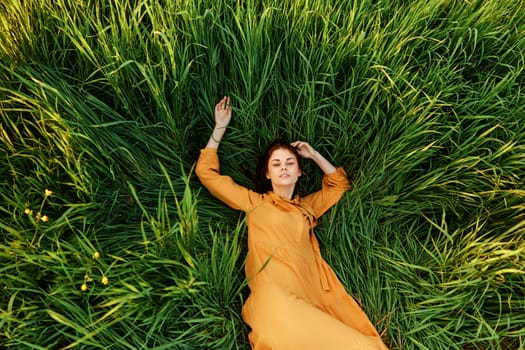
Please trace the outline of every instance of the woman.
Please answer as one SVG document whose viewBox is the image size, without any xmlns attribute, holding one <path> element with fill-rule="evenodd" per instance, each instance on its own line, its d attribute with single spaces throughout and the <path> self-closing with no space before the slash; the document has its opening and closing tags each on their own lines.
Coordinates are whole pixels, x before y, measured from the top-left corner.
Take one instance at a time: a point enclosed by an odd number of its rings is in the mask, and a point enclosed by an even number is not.
<svg viewBox="0 0 525 350">
<path fill-rule="evenodd" d="M 220 174 L 217 150 L 231 118 L 230 97 L 224 97 L 215 107 L 215 127 L 205 148 L 201 152 L 196 169 L 196 173 L 203 185 L 216 197 L 232 208 L 244 211 L 247 215 L 248 237 L 248 253 L 245 270 L 251 294 L 242 308 L 243 319 L 251 328 L 249 339 L 253 350 L 278 350 L 287 349 L 300 350 L 387 349 L 372 323 L 351 296 L 347 294 L 334 272 L 321 257 L 318 242 L 313 231 L 319 217 L 337 202 L 350 186 L 344 170 L 334 166 L 306 142 L 298 141 L 291 144 L 279 143 L 272 146 L 262 159 L 258 171 L 261 178 L 259 188 L 269 187 L 269 191 L 255 192 L 237 184 L 229 177 Z M 324 173 L 322 189 L 303 198 L 294 194 L 296 182 L 302 174 L 301 157 L 313 160 Z"/>
</svg>

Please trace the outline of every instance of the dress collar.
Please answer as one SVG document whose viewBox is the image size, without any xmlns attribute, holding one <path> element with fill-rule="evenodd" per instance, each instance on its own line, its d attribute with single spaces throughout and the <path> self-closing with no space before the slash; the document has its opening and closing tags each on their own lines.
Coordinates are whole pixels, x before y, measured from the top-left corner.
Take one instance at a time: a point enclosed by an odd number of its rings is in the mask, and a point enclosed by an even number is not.
<svg viewBox="0 0 525 350">
<path fill-rule="evenodd" d="M 280 196 L 272 191 L 266 193 L 275 206 L 281 209 L 289 212 L 292 211 L 297 210 L 303 214 L 307 219 L 309 221 L 312 228 L 317 225 L 317 220 L 315 216 L 312 208 L 302 201 L 300 196 L 296 194 L 292 199 L 288 199 Z"/>
<path fill-rule="evenodd" d="M 280 202 L 287 203 L 295 205 L 300 205 L 301 203 L 301 199 L 299 195 L 297 194 L 291 199 L 286 198 L 279 195 L 272 191 L 268 191 L 267 193 L 271 199 L 275 202 Z"/>
</svg>

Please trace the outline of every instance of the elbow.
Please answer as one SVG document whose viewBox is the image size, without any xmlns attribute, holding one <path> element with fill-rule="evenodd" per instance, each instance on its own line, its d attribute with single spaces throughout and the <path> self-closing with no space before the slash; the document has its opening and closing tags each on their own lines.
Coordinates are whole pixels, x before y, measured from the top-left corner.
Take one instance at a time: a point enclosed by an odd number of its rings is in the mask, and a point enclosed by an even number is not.
<svg viewBox="0 0 525 350">
<path fill-rule="evenodd" d="M 199 179 L 200 180 L 203 175 L 203 170 L 199 163 L 198 162 L 195 168 L 195 174 Z"/>
<path fill-rule="evenodd" d="M 206 168 L 197 166 L 195 170 L 195 173 L 197 177 L 202 184 L 204 184 L 206 183 L 206 179 L 210 176 L 208 176 L 208 172 Z"/>
<path fill-rule="evenodd" d="M 195 169 L 195 173 L 200 182 L 205 186 L 216 176 L 218 175 L 218 173 L 215 169 L 208 167 L 204 165 L 200 167 L 198 163 Z"/>
</svg>

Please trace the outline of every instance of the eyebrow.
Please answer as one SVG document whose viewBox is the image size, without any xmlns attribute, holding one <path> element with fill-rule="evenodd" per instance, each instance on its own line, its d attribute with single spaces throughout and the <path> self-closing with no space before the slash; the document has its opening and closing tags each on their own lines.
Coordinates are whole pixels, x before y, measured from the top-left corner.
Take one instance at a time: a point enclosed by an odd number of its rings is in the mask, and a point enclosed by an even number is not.
<svg viewBox="0 0 525 350">
<path fill-rule="evenodd" d="M 292 160 L 296 160 L 295 159 L 294 157 L 290 157 L 285 160 L 287 161 Z M 272 161 L 280 161 L 280 159 L 272 159 Z"/>
</svg>

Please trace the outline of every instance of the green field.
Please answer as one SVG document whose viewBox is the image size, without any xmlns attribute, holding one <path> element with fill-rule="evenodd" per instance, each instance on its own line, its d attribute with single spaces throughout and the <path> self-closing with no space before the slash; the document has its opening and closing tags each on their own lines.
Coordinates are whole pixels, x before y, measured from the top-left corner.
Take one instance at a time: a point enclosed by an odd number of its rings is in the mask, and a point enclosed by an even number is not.
<svg viewBox="0 0 525 350">
<path fill-rule="evenodd" d="M 525 349 L 525 6 L 522 0 L 236 0 L 3 0 L 0 4 L 0 349 L 249 349 L 246 326 L 239 315 L 248 292 L 242 271 L 246 252 L 246 230 L 243 215 L 224 206 L 203 189 L 192 170 L 201 148 L 205 145 L 213 126 L 213 106 L 224 95 L 232 96 L 233 118 L 220 150 L 222 171 L 249 188 L 259 152 L 274 139 L 305 140 L 349 173 L 353 188 L 322 220 L 317 230 L 324 256 L 376 326 L 391 349 Z M 308 162 L 298 190 L 305 195 L 320 186 L 321 172 Z"/>
</svg>

